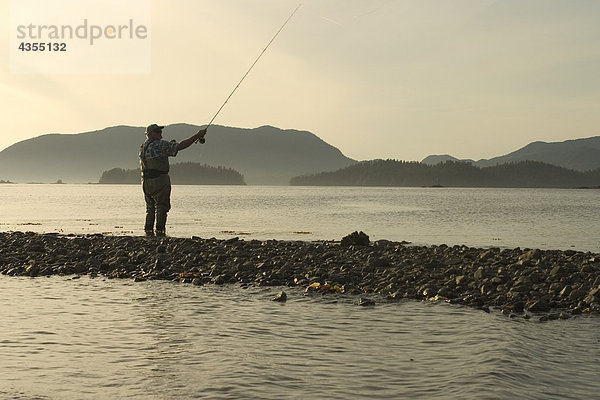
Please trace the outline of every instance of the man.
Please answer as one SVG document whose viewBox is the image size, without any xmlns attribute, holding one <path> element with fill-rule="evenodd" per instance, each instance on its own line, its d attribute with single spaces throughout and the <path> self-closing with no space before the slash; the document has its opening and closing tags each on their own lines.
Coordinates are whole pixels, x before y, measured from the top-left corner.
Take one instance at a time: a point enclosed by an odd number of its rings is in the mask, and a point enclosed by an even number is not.
<svg viewBox="0 0 600 400">
<path fill-rule="evenodd" d="M 170 208 L 170 201 L 171 185 L 169 175 L 169 164 L 168 157 L 175 157 L 179 151 L 187 148 L 197 141 L 204 144 L 206 129 L 202 129 L 189 138 L 178 143 L 173 140 L 169 142 L 162 139 L 162 131 L 164 127 L 153 123 L 146 128 L 146 141 L 141 145 L 139 154 L 142 174 L 142 186 L 145 198 L 146 207 L 145 231 L 147 236 L 154 236 L 154 224 L 156 220 L 156 236 L 165 236 L 167 215 Z"/>
</svg>

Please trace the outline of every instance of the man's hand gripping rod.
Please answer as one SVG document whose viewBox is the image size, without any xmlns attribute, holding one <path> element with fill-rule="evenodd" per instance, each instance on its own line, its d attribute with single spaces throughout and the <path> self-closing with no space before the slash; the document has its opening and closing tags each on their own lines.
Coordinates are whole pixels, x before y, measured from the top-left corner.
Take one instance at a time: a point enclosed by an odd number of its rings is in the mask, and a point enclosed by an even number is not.
<svg viewBox="0 0 600 400">
<path fill-rule="evenodd" d="M 228 102 L 229 100 L 259 60 L 279 34 L 301 6 L 303 4 L 299 4 L 296 8 L 279 29 L 273 37 L 259 55 L 232 91 L 221 106 L 213 117 L 204 129 L 200 130 L 198 133 L 204 131 L 203 135 L 196 140 L 196 142 L 205 143 L 204 135 L 206 134 L 208 128 L 213 122 L 220 112 Z"/>
</svg>

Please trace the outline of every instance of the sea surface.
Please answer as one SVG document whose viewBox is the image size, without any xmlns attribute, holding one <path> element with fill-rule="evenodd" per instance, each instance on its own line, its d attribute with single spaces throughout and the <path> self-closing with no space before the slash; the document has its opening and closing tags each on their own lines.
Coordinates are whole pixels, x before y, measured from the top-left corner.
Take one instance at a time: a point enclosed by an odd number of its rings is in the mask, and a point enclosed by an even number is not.
<svg viewBox="0 0 600 400">
<path fill-rule="evenodd" d="M 546 323 L 509 318 L 494 312 L 489 314 L 461 306 L 410 301 L 366 307 L 356 305 L 357 297 L 304 296 L 302 291 L 286 288 L 289 300 L 284 304 L 270 301 L 280 288 L 241 288 L 237 285 L 200 287 L 164 281 L 139 282 L 67 277 L 24 278 L 0 276 L 0 315 L 0 399 L 320 399 L 598 399 L 600 395 L 600 318 L 586 316 Z"/>
<path fill-rule="evenodd" d="M 32 278 L 0 276 L 0 399 L 36 400 L 81 399 L 480 399 L 600 399 L 600 316 L 583 316 L 548 322 L 509 318 L 494 310 L 488 313 L 457 305 L 408 300 L 390 304 L 374 296 L 375 307 L 358 307 L 358 297 L 340 295 L 306 296 L 301 289 L 276 287 L 200 286 L 162 281 L 137 282 L 86 277 L 44 277 Z M 300 240 L 337 240 L 355 230 L 363 230 L 374 239 L 404 240 L 419 244 L 462 244 L 485 247 L 559 248 L 598 252 L 600 235 L 598 190 L 395 188 L 337 188 L 174 186 L 168 228 L 170 236 Z M 144 203 L 139 186 L 71 185 L 0 185 L 0 230 L 75 233 L 143 234 Z M 289 293 L 286 304 L 270 301 L 280 289 Z"/>
<path fill-rule="evenodd" d="M 383 239 L 429 245 L 435 244 L 464 245 L 479 247 L 566 249 L 600 252 L 600 189 L 492 189 L 470 188 L 391 188 L 249 186 L 181 186 L 173 187 L 167 230 L 169 235 L 179 237 L 227 238 L 235 236 L 246 239 L 313 240 L 338 240 L 356 230 L 362 230 L 374 240 Z M 0 188 L 0 231 L 22 231 L 76 233 L 103 233 L 121 235 L 142 235 L 145 209 L 140 185 L 67 185 L 2 184 Z"/>
</svg>

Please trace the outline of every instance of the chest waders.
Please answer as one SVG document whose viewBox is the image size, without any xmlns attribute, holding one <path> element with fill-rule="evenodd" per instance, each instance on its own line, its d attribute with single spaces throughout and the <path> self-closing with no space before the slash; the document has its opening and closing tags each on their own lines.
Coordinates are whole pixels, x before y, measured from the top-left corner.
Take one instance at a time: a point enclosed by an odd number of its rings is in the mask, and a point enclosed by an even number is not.
<svg viewBox="0 0 600 400">
<path fill-rule="evenodd" d="M 167 214 L 171 207 L 170 203 L 171 185 L 169 174 L 169 164 L 168 157 L 162 157 L 150 159 L 145 158 L 146 149 L 152 142 L 152 140 L 142 145 L 140 156 L 140 160 L 142 175 L 142 185 L 146 206 L 145 230 L 147 235 L 153 235 L 154 225 L 156 220 L 156 235 L 165 235 L 166 227 Z"/>
</svg>

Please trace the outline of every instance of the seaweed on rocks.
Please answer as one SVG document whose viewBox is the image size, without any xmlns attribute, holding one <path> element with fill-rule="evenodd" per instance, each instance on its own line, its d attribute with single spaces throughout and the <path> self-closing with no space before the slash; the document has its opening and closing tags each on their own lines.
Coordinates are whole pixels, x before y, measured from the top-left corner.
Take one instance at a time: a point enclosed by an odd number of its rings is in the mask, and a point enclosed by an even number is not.
<svg viewBox="0 0 600 400">
<path fill-rule="evenodd" d="M 264 240 L 220 239 L 126 236 L 40 234 L 29 232 L 0 232 L 0 273 L 13 276 L 82 275 L 132 279 L 136 281 L 169 280 L 197 285 L 237 283 L 244 285 L 302 287 L 309 294 L 328 294 L 375 295 L 390 302 L 406 299 L 441 301 L 464 305 L 486 311 L 495 308 L 508 316 L 529 318 L 533 315 L 541 315 L 540 320 L 565 319 L 572 315 L 600 312 L 600 255 L 588 252 L 529 249 L 472 248 L 465 246 L 416 246 L 384 240 L 370 242 L 366 234 L 354 231 L 343 243 Z"/>
</svg>

